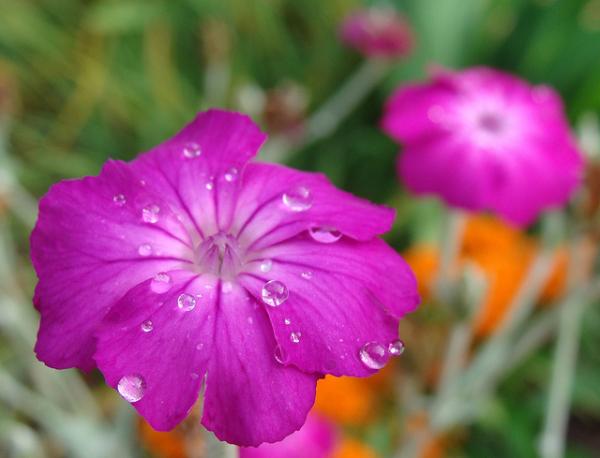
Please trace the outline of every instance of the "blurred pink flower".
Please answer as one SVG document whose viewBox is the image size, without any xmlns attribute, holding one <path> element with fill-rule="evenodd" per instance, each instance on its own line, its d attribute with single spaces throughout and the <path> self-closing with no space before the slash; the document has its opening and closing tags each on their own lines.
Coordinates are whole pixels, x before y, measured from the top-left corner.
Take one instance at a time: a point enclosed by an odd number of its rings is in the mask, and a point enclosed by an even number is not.
<svg viewBox="0 0 600 458">
<path fill-rule="evenodd" d="M 488 68 L 478 67 L 459 72 L 437 70 L 429 82 L 402 86 L 388 100 L 382 122 L 383 129 L 392 137 L 403 144 L 403 151 L 398 160 L 398 172 L 403 182 L 413 193 L 437 195 L 449 205 L 474 211 L 491 210 L 513 224 L 524 225 L 530 223 L 545 209 L 564 205 L 581 181 L 583 161 L 570 132 L 560 98 L 556 92 L 547 86 L 532 86 L 512 75 Z"/>
<path fill-rule="evenodd" d="M 374 7 L 354 12 L 345 19 L 341 27 L 341 40 L 350 47 L 354 48 L 367 57 L 393 58 L 405 56 L 410 52 L 413 46 L 412 32 L 407 20 L 394 9 L 381 7 Z"/>
<path fill-rule="evenodd" d="M 309 414 L 303 427 L 298 431 L 287 437 L 280 442 L 272 444 L 264 444 L 256 448 L 240 448 L 239 458 L 331 458 L 337 444 L 338 436 L 337 431 L 334 425 L 328 421 L 313 413 Z"/>
<path fill-rule="evenodd" d="M 267 137 L 246 115 L 216 110 L 202 113 L 175 136 L 131 162 L 109 161 L 98 176 L 66 181 L 54 185 L 40 203 L 40 216 L 31 237 L 31 257 L 39 279 L 33 302 L 42 315 L 36 350 L 38 358 L 53 368 L 100 368 L 106 379 L 156 430 L 170 430 L 188 415 L 206 379 L 202 424 L 222 439 L 245 447 L 278 441 L 301 427 L 314 401 L 316 381 L 325 374 L 363 376 L 375 373 L 392 355 L 400 318 L 418 305 L 415 277 L 400 256 L 377 237 L 391 228 L 394 210 L 371 204 L 335 188 L 323 175 L 301 172 L 275 164 L 249 163 Z"/>
</svg>

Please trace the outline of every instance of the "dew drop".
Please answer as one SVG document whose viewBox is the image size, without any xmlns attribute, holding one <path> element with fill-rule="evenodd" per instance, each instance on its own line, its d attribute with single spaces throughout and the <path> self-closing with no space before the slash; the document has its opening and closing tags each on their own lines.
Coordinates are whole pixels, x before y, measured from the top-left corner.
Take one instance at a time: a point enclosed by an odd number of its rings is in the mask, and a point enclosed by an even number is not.
<svg viewBox="0 0 600 458">
<path fill-rule="evenodd" d="M 326 227 L 313 227 L 309 229 L 310 236 L 316 241 L 322 243 L 333 243 L 338 241 L 342 237 L 342 233 L 334 228 Z"/>
<path fill-rule="evenodd" d="M 190 311 L 194 309 L 196 305 L 196 299 L 192 295 L 185 293 L 183 293 L 178 297 L 177 302 L 179 308 L 184 311 Z"/>
<path fill-rule="evenodd" d="M 288 299 L 289 292 L 286 286 L 281 282 L 277 280 L 269 280 L 263 287 L 261 292 L 261 296 L 264 303 L 272 307 L 275 307 L 280 305 Z"/>
<path fill-rule="evenodd" d="M 115 205 L 119 207 L 123 207 L 126 203 L 127 200 L 126 199 L 125 195 L 121 194 L 117 194 L 113 197 L 113 201 Z"/>
<path fill-rule="evenodd" d="M 401 355 L 404 351 L 405 349 L 405 345 L 403 341 L 401 340 L 395 340 L 389 344 L 388 349 L 389 354 L 393 356 L 397 356 Z"/>
<path fill-rule="evenodd" d="M 144 395 L 146 387 L 145 380 L 141 376 L 137 375 L 128 375 L 123 377 L 119 380 L 117 388 L 120 395 L 126 400 L 131 403 L 134 403 L 140 400 Z"/>
<path fill-rule="evenodd" d="M 145 320 L 141 325 L 141 330 L 146 333 L 148 333 L 152 331 L 153 329 L 153 322 L 150 320 Z"/>
<path fill-rule="evenodd" d="M 298 343 L 300 342 L 301 334 L 300 332 L 294 332 L 290 333 L 290 341 L 294 343 Z"/>
<path fill-rule="evenodd" d="M 167 292 L 171 287 L 171 277 L 166 273 L 162 272 L 156 274 L 152 280 L 150 286 L 152 291 L 156 293 L 161 294 Z"/>
<path fill-rule="evenodd" d="M 284 320 L 284 324 L 286 325 L 290 325 L 291 324 L 291 320 L 289 318 L 285 318 Z"/>
<path fill-rule="evenodd" d="M 224 177 L 225 181 L 230 182 L 232 182 L 236 180 L 238 174 L 238 170 L 235 168 L 230 168 L 224 175 Z"/>
<path fill-rule="evenodd" d="M 152 253 L 152 246 L 149 244 L 143 244 L 138 247 L 138 254 L 145 257 L 150 256 Z"/>
<path fill-rule="evenodd" d="M 301 273 L 301 277 L 305 279 L 309 280 L 313 277 L 313 273 L 310 271 L 306 271 Z"/>
<path fill-rule="evenodd" d="M 204 346 L 204 344 L 202 343 L 198 343 L 200 344 L 196 345 L 196 350 L 202 350 Z"/>
<path fill-rule="evenodd" d="M 190 376 L 193 380 L 195 380 L 199 378 L 199 375 L 196 373 L 191 373 Z"/>
<path fill-rule="evenodd" d="M 364 345 L 360 350 L 359 355 L 362 362 L 367 368 L 376 370 L 380 369 L 384 367 L 388 360 L 388 356 L 387 349 L 382 345 L 376 342 L 369 342 Z"/>
<path fill-rule="evenodd" d="M 142 214 L 142 218 L 144 222 L 151 223 L 153 224 L 158 222 L 159 218 L 160 208 L 158 205 L 151 205 L 144 208 L 143 207 Z"/>
<path fill-rule="evenodd" d="M 222 283 L 221 290 L 224 294 L 226 294 L 230 293 L 233 289 L 233 283 L 229 281 L 226 281 Z"/>
<path fill-rule="evenodd" d="M 262 261 L 260 265 L 260 271 L 264 273 L 267 273 L 271 271 L 273 263 L 272 260 L 268 259 L 266 259 Z"/>
<path fill-rule="evenodd" d="M 213 191 L 212 190 L 214 186 L 212 182 L 210 181 L 205 184 L 205 188 L 209 191 Z"/>
<path fill-rule="evenodd" d="M 305 211 L 311 208 L 313 199 L 311 193 L 309 189 L 303 186 L 300 186 L 288 191 L 282 195 L 282 200 L 285 206 L 290 210 L 296 212 L 300 212 Z"/>
<path fill-rule="evenodd" d="M 182 152 L 184 157 L 190 159 L 196 158 L 200 156 L 202 152 L 200 145 L 194 142 L 189 142 L 184 145 Z"/>
</svg>

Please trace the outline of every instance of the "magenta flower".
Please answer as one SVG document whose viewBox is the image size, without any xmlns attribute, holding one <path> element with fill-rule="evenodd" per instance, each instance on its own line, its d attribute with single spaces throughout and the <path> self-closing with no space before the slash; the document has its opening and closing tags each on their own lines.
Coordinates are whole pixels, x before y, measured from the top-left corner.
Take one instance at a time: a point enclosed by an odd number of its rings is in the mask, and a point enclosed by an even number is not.
<svg viewBox="0 0 600 458">
<path fill-rule="evenodd" d="M 39 219 L 31 239 L 32 260 L 39 278 L 34 301 L 42 316 L 36 349 L 38 358 L 53 368 L 78 367 L 86 371 L 98 366 L 109 385 L 117 389 L 156 430 L 169 430 L 187 416 L 206 380 L 202 424 L 221 439 L 243 446 L 277 441 L 301 427 L 314 401 L 316 380 L 324 374 L 366 376 L 381 368 L 391 354 L 387 349 L 397 339 L 398 319 L 415 308 L 418 302 L 414 276 L 401 257 L 377 237 L 391 227 L 394 211 L 371 204 L 334 188 L 323 175 L 296 171 L 282 166 L 256 163 L 247 164 L 267 138 L 247 116 L 216 110 L 202 113 L 176 136 L 129 163 L 109 160 L 99 175 L 55 184 L 41 201 Z"/>
<path fill-rule="evenodd" d="M 280 442 L 272 444 L 264 444 L 257 448 L 240 448 L 239 454 L 239 458 L 330 458 L 336 447 L 338 439 L 338 432 L 333 424 L 313 413 L 309 414 L 303 427 L 298 431 L 287 437 Z"/>
<path fill-rule="evenodd" d="M 416 194 L 435 194 L 452 206 L 474 211 L 491 210 L 513 224 L 525 225 L 533 221 L 543 210 L 564 204 L 580 181 L 582 173 L 582 159 L 571 136 L 559 96 L 547 86 L 533 87 L 511 75 L 487 68 L 474 68 L 461 72 L 440 71 L 434 74 L 431 82 L 406 86 L 399 89 L 388 101 L 382 123 L 384 130 L 391 136 L 405 145 L 398 162 L 398 172 L 403 182 Z"/>
<path fill-rule="evenodd" d="M 402 57 L 408 54 L 413 46 L 412 32 L 407 20 L 395 10 L 391 8 L 373 7 L 371 8 L 357 11 L 348 16 L 342 24 L 340 34 L 342 41 L 367 57 L 391 58 Z"/>
</svg>

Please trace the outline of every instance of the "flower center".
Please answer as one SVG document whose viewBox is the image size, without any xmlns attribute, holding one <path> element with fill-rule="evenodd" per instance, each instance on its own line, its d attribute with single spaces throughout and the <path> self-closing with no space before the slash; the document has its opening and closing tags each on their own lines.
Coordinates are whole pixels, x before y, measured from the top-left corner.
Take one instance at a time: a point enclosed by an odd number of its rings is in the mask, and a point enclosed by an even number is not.
<svg viewBox="0 0 600 458">
<path fill-rule="evenodd" d="M 482 113 L 478 118 L 477 123 L 479 128 L 484 131 L 490 134 L 498 134 L 504 129 L 504 124 L 502 120 L 499 116 L 493 113 Z"/>
<path fill-rule="evenodd" d="M 201 242 L 196 251 L 196 261 L 199 268 L 202 273 L 211 273 L 223 279 L 230 280 L 235 278 L 240 271 L 242 266 L 242 261 L 239 244 L 235 238 L 227 233 L 220 232 L 207 238 Z"/>
</svg>

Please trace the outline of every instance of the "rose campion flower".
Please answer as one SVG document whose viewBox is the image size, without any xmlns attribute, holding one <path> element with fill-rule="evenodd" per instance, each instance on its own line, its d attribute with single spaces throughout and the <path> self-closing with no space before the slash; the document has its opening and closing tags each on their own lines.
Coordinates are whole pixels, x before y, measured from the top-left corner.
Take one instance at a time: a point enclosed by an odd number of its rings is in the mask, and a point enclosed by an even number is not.
<svg viewBox="0 0 600 458">
<path fill-rule="evenodd" d="M 264 444 L 257 448 L 240 448 L 239 453 L 239 458 L 330 458 L 334 452 L 339 438 L 337 428 L 330 422 L 311 412 L 308 416 L 304 425 L 300 430 L 287 437 L 283 441 L 272 444 Z"/>
<path fill-rule="evenodd" d="M 532 222 L 543 210 L 565 204 L 579 183 L 582 172 L 582 158 L 572 138 L 559 96 L 548 86 L 532 86 L 512 75 L 488 68 L 478 67 L 459 72 L 438 70 L 429 82 L 401 87 L 389 99 L 382 122 L 383 128 L 390 136 L 405 145 L 398 162 L 398 171 L 402 181 L 414 194 L 433 194 L 439 196 L 449 205 L 473 211 L 491 210 L 515 225 L 525 225 Z"/>
<path fill-rule="evenodd" d="M 314 401 L 316 381 L 325 374 L 367 376 L 381 368 L 398 347 L 398 320 L 419 303 L 414 276 L 400 256 L 377 237 L 392 225 L 393 210 L 371 204 L 337 189 L 321 174 L 299 172 L 279 165 L 248 163 L 267 138 L 247 116 L 218 110 L 202 113 L 174 137 L 130 162 L 109 161 L 98 176 L 55 184 L 41 202 L 39 218 L 31 238 L 31 255 L 39 280 L 33 300 L 42 317 L 35 351 L 39 359 L 54 368 L 100 369 L 107 380 L 156 430 L 169 430 L 186 417 L 204 387 L 203 425 L 223 440 L 247 447 L 277 441 L 301 427 Z"/>
<path fill-rule="evenodd" d="M 411 50 L 413 46 L 413 37 L 408 21 L 393 8 L 373 7 L 368 9 L 358 10 L 347 17 L 342 24 L 340 32 L 341 40 L 350 47 L 354 48 L 366 57 L 387 58 L 394 58 L 406 56 Z"/>
</svg>

